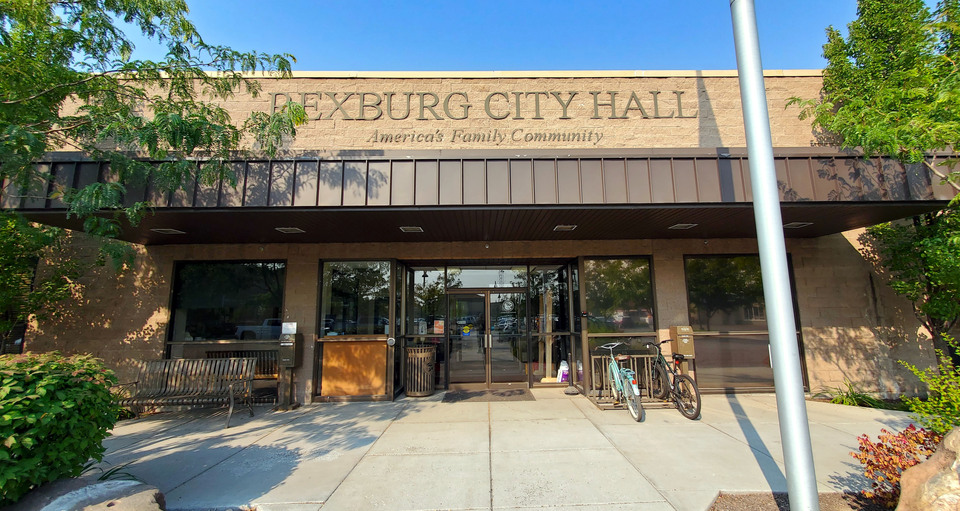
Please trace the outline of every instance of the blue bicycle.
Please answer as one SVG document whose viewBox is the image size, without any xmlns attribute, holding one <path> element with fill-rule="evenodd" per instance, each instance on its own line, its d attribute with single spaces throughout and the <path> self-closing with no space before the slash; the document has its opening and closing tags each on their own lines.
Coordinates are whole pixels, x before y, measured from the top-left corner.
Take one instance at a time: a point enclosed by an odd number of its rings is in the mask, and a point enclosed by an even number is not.
<svg viewBox="0 0 960 511">
<path fill-rule="evenodd" d="M 598 347 L 610 351 L 610 361 L 608 367 L 607 375 L 613 397 L 615 403 L 624 402 L 632 418 L 639 423 L 644 419 L 644 415 L 636 373 L 631 369 L 621 366 L 619 363 L 630 359 L 629 354 L 614 355 L 613 349 L 626 343 L 620 342 L 611 342 Z"/>
</svg>

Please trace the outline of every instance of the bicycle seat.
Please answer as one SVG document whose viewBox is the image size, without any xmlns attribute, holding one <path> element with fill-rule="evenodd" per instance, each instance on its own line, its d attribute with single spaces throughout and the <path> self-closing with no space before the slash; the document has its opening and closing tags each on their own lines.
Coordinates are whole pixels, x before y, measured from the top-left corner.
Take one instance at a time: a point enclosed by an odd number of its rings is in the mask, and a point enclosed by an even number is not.
<svg viewBox="0 0 960 511">
<path fill-rule="evenodd" d="M 631 358 L 629 355 L 623 354 L 619 354 L 614 357 L 615 360 L 619 362 L 627 361 Z"/>
<path fill-rule="evenodd" d="M 677 353 L 672 354 L 672 356 L 673 360 L 681 361 L 685 360 L 685 356 L 683 354 Z"/>
</svg>

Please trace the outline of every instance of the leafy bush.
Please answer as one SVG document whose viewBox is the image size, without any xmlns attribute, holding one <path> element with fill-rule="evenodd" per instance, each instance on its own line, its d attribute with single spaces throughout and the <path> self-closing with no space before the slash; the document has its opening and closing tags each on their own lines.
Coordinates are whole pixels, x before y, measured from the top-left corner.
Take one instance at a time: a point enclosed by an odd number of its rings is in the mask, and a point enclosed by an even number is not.
<svg viewBox="0 0 960 511">
<path fill-rule="evenodd" d="M 862 491 L 862 495 L 890 508 L 896 507 L 900 494 L 900 478 L 903 470 L 924 461 L 931 456 L 942 439 L 942 435 L 932 431 L 916 427 L 912 424 L 903 431 L 895 434 L 883 428 L 877 442 L 872 442 L 866 434 L 858 436 L 859 452 L 850 453 L 863 464 L 865 476 L 872 481 L 871 489 Z"/>
<path fill-rule="evenodd" d="M 942 435 L 947 433 L 954 427 L 960 425 L 960 371 L 952 362 L 951 357 L 937 349 L 938 361 L 938 368 L 922 370 L 911 364 L 899 361 L 928 386 L 929 393 L 926 400 L 918 398 L 903 398 L 905 402 L 913 413 L 913 417 L 924 427 L 936 431 Z M 944 336 L 950 346 L 960 354 L 956 341 L 952 337 Z"/>
<path fill-rule="evenodd" d="M 117 421 L 119 407 L 109 388 L 117 382 L 114 374 L 105 368 L 100 361 L 88 355 L 65 357 L 57 353 L 41 354 L 26 354 L 0 357 L 0 506 L 15 501 L 32 488 L 65 476 L 78 476 L 89 459 L 102 460 L 102 442 Z"/>
</svg>

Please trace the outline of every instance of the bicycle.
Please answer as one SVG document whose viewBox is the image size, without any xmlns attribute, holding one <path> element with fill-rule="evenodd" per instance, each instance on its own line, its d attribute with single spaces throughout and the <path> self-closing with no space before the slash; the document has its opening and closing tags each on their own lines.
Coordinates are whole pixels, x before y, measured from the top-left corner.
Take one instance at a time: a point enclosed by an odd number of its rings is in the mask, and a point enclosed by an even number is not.
<svg viewBox="0 0 960 511">
<path fill-rule="evenodd" d="M 670 341 L 665 340 L 658 343 L 650 342 L 644 343 L 647 349 L 656 348 L 657 356 L 651 365 L 650 383 L 652 396 L 658 399 L 672 400 L 680 413 L 691 421 L 699 417 L 701 409 L 701 397 L 699 389 L 693 379 L 681 373 L 678 366 L 685 360 L 684 355 L 677 353 L 672 354 L 674 364 L 668 364 L 662 352 L 660 345 Z"/>
<path fill-rule="evenodd" d="M 629 355 L 613 355 L 613 349 L 626 343 L 620 342 L 615 342 L 602 345 L 598 349 L 610 350 L 610 360 L 607 371 L 614 402 L 625 402 L 631 416 L 635 421 L 640 422 L 644 420 L 644 415 L 636 373 L 632 369 L 621 367 L 619 363 L 629 359 Z"/>
</svg>

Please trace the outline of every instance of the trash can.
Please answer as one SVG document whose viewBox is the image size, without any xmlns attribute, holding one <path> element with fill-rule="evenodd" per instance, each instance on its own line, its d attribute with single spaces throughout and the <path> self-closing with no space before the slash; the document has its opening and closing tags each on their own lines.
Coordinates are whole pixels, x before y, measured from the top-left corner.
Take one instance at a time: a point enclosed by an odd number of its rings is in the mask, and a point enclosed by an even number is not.
<svg viewBox="0 0 960 511">
<path fill-rule="evenodd" d="M 407 396 L 414 397 L 425 397 L 433 394 L 435 390 L 435 369 L 436 351 L 435 346 L 429 346 L 406 347 L 406 378 L 405 387 Z"/>
</svg>

